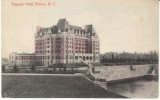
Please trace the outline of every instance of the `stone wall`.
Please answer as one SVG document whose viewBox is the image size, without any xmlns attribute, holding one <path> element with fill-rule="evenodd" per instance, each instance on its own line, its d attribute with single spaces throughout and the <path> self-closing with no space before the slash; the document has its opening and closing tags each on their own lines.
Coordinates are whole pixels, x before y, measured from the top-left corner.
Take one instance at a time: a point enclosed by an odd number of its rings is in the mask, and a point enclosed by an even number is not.
<svg viewBox="0 0 160 100">
<path fill-rule="evenodd" d="M 123 79 L 127 78 L 131 78 L 136 77 L 143 76 L 147 74 L 149 69 L 151 66 L 151 65 L 124 65 L 122 66 L 108 66 L 96 67 L 95 69 L 96 71 L 100 71 L 100 73 L 96 73 L 94 74 L 95 78 L 102 79 L 106 79 L 106 81 L 111 81 Z M 130 67 L 132 66 L 132 68 Z"/>
</svg>

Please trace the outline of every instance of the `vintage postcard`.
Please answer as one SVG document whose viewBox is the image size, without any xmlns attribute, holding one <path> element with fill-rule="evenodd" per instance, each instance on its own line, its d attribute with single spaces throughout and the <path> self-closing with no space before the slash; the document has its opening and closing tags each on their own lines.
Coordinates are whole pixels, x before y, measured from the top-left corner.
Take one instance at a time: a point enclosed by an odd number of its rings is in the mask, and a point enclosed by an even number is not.
<svg viewBox="0 0 160 100">
<path fill-rule="evenodd" d="M 158 19 L 159 15 L 158 11 L 159 4 L 158 0 L 1 0 L 2 20 L 2 40 L 2 54 L 1 61 L 2 59 L 1 70 L 1 97 L 4 98 L 158 98 L 159 90 L 159 65 L 158 58 L 159 60 L 158 33 Z"/>
</svg>

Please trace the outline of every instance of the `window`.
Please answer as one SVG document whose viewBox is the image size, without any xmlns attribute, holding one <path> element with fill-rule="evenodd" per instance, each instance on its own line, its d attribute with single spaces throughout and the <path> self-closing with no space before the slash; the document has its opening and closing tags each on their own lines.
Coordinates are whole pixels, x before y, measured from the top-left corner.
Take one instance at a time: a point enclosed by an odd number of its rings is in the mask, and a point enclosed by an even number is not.
<svg viewBox="0 0 160 100">
<path fill-rule="evenodd" d="M 56 45 L 56 48 L 61 48 L 61 45 Z"/>
<path fill-rule="evenodd" d="M 56 40 L 61 40 L 61 38 L 56 38 Z"/>
<path fill-rule="evenodd" d="M 56 59 L 60 59 L 60 56 L 56 56 Z"/>
<path fill-rule="evenodd" d="M 50 48 L 49 44 L 47 47 L 48 48 Z"/>
<path fill-rule="evenodd" d="M 48 53 L 50 53 L 50 50 L 48 50 Z"/>
</svg>

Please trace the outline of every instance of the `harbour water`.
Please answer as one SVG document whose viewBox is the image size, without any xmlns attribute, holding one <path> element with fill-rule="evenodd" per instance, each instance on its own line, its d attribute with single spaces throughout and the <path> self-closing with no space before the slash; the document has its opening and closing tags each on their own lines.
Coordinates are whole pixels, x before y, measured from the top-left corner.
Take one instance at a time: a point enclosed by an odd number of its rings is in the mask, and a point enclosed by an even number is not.
<svg viewBox="0 0 160 100">
<path fill-rule="evenodd" d="M 157 98 L 158 96 L 158 91 L 159 93 L 158 89 L 159 89 L 158 85 L 158 81 L 156 80 L 148 80 L 145 79 L 141 80 L 133 81 L 122 83 L 113 84 L 108 86 L 107 85 L 107 90 L 115 93 L 118 94 L 131 98 Z"/>
</svg>

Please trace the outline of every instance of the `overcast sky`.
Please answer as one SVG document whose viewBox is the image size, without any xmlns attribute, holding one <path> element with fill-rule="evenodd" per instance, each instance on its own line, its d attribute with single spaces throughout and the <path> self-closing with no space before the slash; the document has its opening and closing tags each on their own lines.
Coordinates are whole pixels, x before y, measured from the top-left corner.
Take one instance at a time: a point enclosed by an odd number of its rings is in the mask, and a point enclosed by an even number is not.
<svg viewBox="0 0 160 100">
<path fill-rule="evenodd" d="M 2 3 L 2 57 L 8 57 L 9 53 L 15 51 L 22 53 L 22 52 L 26 52 L 30 53 L 34 52 L 34 38 L 36 30 L 36 26 L 46 27 L 50 27 L 56 24 L 60 18 L 66 18 L 71 25 L 80 26 L 84 29 L 84 25 L 91 24 L 93 25 L 100 39 L 100 53 L 103 53 L 111 51 L 122 52 L 122 51 L 133 52 L 147 52 L 151 50 L 158 50 L 158 0 L 4 0 Z M 12 3 L 34 3 L 34 1 L 37 1 L 37 3 L 41 3 L 54 2 L 55 6 L 32 6 L 34 7 L 28 6 L 12 6 Z"/>
</svg>

